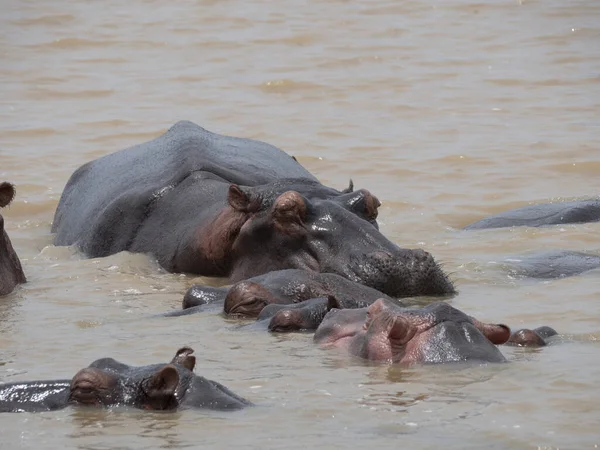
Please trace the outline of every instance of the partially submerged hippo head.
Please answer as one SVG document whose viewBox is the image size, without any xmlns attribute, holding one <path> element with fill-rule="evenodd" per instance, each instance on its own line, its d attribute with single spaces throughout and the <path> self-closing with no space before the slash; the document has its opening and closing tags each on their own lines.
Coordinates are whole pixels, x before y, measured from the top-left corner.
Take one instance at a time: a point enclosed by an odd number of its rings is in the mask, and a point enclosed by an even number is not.
<svg viewBox="0 0 600 450">
<path fill-rule="evenodd" d="M 289 305 L 282 305 L 272 304 L 265 307 L 261 312 L 257 320 L 265 320 L 269 319 L 268 330 L 271 332 L 283 333 L 304 330 L 316 330 L 324 318 L 327 312 L 334 308 L 341 309 L 342 307 L 338 299 L 332 295 L 326 297 L 311 299 L 300 303 Z"/>
<path fill-rule="evenodd" d="M 510 330 L 506 325 L 483 324 L 443 302 L 437 302 L 422 308 L 399 308 L 380 298 L 368 308 L 353 310 L 340 310 L 332 309 L 325 317 L 315 334 L 314 341 L 325 347 L 340 347 L 346 349 L 349 353 L 366 359 L 408 364 L 415 363 L 443 363 L 468 361 L 491 362 L 502 362 L 506 360 L 495 345 L 501 344 L 509 340 Z"/>
<path fill-rule="evenodd" d="M 530 329 L 521 329 L 514 332 L 506 343 L 508 345 L 522 347 L 541 347 L 547 345 L 547 339 L 558 334 L 554 329 L 548 326 L 543 326 L 532 330 Z"/>
<path fill-rule="evenodd" d="M 9 294 L 17 285 L 26 281 L 19 258 L 13 248 L 10 240 L 4 228 L 4 219 L 0 214 L 0 296 Z M 5 207 L 11 203 L 15 195 L 15 190 L 13 185 L 3 181 L 0 185 L 0 208 Z"/>
<path fill-rule="evenodd" d="M 224 410 L 231 409 L 239 409 L 251 403 L 233 393 L 219 383 L 198 376 L 193 373 L 196 361 L 191 348 L 185 347 L 178 350 L 171 363 L 136 367 L 126 365 L 111 358 L 105 358 L 95 361 L 88 367 L 79 371 L 71 381 L 68 402 L 72 404 L 95 406 L 107 406 L 124 405 L 149 410 L 173 410 L 183 406 Z"/>
<path fill-rule="evenodd" d="M 393 297 L 403 297 L 421 295 L 442 295 L 455 293 L 453 285 L 431 255 L 420 249 L 414 250 L 402 249 L 391 242 L 373 226 L 379 201 L 366 190 L 347 193 L 336 198 L 308 199 L 296 191 L 291 190 L 278 195 L 269 207 L 265 209 L 260 197 L 253 197 L 252 192 L 231 184 L 228 196 L 229 209 L 225 209 L 200 236 L 200 245 L 206 254 L 219 254 L 230 248 L 228 255 L 231 263 L 230 279 L 234 282 L 272 271 L 293 268 L 325 273 L 335 273 L 356 282 L 372 287 Z M 355 210 L 363 211 L 362 215 Z"/>
<path fill-rule="evenodd" d="M 188 347 L 180 348 L 170 363 L 141 366 L 130 366 L 110 358 L 99 359 L 86 368 L 81 370 L 70 380 L 51 380 L 9 383 L 0 385 L 0 412 L 31 412 L 59 410 L 70 405 L 80 405 L 94 407 L 128 406 L 149 410 L 174 410 L 182 407 L 221 410 L 237 410 L 253 404 L 235 394 L 219 383 L 194 374 L 195 361 L 194 350 Z"/>
</svg>

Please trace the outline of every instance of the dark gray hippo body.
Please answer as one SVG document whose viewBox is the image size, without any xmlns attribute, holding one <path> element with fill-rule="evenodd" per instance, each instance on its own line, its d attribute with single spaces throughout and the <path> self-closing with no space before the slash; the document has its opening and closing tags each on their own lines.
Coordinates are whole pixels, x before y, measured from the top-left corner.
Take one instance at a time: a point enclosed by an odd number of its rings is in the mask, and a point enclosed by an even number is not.
<svg viewBox="0 0 600 450">
<path fill-rule="evenodd" d="M 538 227 L 548 225 L 594 222 L 600 221 L 600 199 L 590 199 L 586 200 L 581 200 L 551 203 L 529 205 L 524 207 L 507 211 L 491 216 L 468 225 L 463 229 L 468 230 L 521 226 Z"/>
<path fill-rule="evenodd" d="M 483 362 L 504 362 L 505 358 L 494 344 L 501 344 L 509 340 L 510 330 L 507 326 L 482 323 L 443 302 L 433 303 L 423 308 L 400 308 L 382 299 L 377 301 L 367 308 L 351 310 L 339 310 L 333 309 L 327 314 L 315 333 L 314 341 L 324 347 L 341 347 L 351 354 L 367 359 L 407 364 L 420 363 Z"/>
<path fill-rule="evenodd" d="M 402 306 L 402 302 L 386 295 L 377 290 L 349 280 L 339 275 L 327 273 L 319 273 L 295 269 L 289 269 L 271 272 L 236 283 L 230 288 L 216 288 L 194 285 L 186 293 L 183 300 L 183 309 L 191 308 L 206 303 L 206 300 L 224 301 L 224 313 L 241 317 L 257 317 L 265 306 L 272 304 L 288 305 L 320 297 L 335 296 L 344 308 L 355 308 L 367 306 L 379 298 L 383 297 L 392 302 Z"/>
<path fill-rule="evenodd" d="M 79 168 L 71 177 L 60 200 L 53 223 L 56 245 L 76 245 L 89 257 L 99 257 L 125 250 L 152 254 L 167 271 L 227 277 L 233 282 L 276 270 L 295 268 L 339 274 L 349 279 L 375 288 L 390 295 L 433 295 L 453 293 L 454 287 L 430 254 L 422 250 L 401 249 L 383 236 L 374 225 L 379 201 L 366 190 L 340 191 L 324 186 L 290 156 L 275 147 L 261 142 L 217 135 L 189 122 L 178 122 L 168 132 L 149 142 L 102 157 Z"/>
<path fill-rule="evenodd" d="M 178 351 L 171 363 L 135 367 L 121 363 L 111 358 L 100 359 L 80 371 L 70 380 L 59 380 L 9 383 L 0 386 L 0 412 L 26 412 L 47 411 L 61 409 L 69 405 L 81 405 L 101 407 L 128 406 L 148 410 L 173 410 L 181 408 L 198 408 L 218 410 L 235 410 L 250 406 L 250 402 L 238 396 L 221 384 L 193 374 L 195 359 L 192 348 L 184 347 Z"/>
<path fill-rule="evenodd" d="M 17 285 L 27 282 L 20 262 L 20 261 L 4 228 L 4 219 L 0 213 L 0 296 L 6 295 L 12 292 Z M 0 185 L 0 209 L 9 205 L 15 196 L 15 190 L 13 185 L 3 181 Z"/>
<path fill-rule="evenodd" d="M 506 259 L 503 263 L 508 266 L 509 271 L 513 276 L 546 279 L 562 278 L 577 275 L 590 270 L 600 268 L 600 256 L 579 252 L 564 250 L 551 250 L 528 254 Z"/>
</svg>

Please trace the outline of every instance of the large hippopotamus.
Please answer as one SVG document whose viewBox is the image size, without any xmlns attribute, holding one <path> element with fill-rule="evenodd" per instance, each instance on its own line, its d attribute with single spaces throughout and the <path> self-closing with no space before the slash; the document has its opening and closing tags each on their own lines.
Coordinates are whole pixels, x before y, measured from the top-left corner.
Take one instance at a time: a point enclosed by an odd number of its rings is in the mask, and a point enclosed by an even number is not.
<svg viewBox="0 0 600 450">
<path fill-rule="evenodd" d="M 367 306 L 379 298 L 383 297 L 392 302 L 402 306 L 402 302 L 392 298 L 375 289 L 356 283 L 336 274 L 326 273 L 320 273 L 296 269 L 288 269 L 268 273 L 238 282 L 229 288 L 220 288 L 198 285 L 194 285 L 185 293 L 182 304 L 183 308 L 188 313 L 193 313 L 202 309 L 197 306 L 209 303 L 223 303 L 224 312 L 229 315 L 252 318 L 257 317 L 265 306 L 272 304 L 286 304 L 299 303 L 310 299 L 334 295 L 345 308 L 357 308 Z"/>
<path fill-rule="evenodd" d="M 173 410 L 181 408 L 198 408 L 218 410 L 237 410 L 253 404 L 235 394 L 219 383 L 194 374 L 195 359 L 192 348 L 184 347 L 178 351 L 172 361 L 167 364 L 157 364 L 137 367 L 127 365 L 110 358 L 105 358 L 94 361 L 90 366 L 81 370 L 71 379 L 28 382 L 17 382 L 0 385 L 0 412 L 27 412 L 48 411 L 61 409 L 69 405 L 81 405 L 101 407 L 128 406 L 148 410 Z"/>
<path fill-rule="evenodd" d="M 19 259 L 4 228 L 4 219 L 0 213 L 0 296 L 6 295 L 12 292 L 18 284 L 25 283 L 26 279 Z M 10 204 L 15 195 L 15 189 L 13 185 L 7 182 L 2 182 L 0 185 L 0 208 L 3 208 Z"/>
<path fill-rule="evenodd" d="M 367 308 L 355 309 L 331 309 L 315 332 L 314 341 L 324 347 L 334 347 L 341 348 L 353 355 L 367 359 L 405 364 L 422 363 L 481 362 L 504 362 L 505 358 L 495 345 L 506 343 L 510 336 L 510 329 L 505 325 L 484 324 L 443 302 L 436 302 L 422 308 L 400 308 L 381 298 Z"/>
<path fill-rule="evenodd" d="M 537 227 L 548 225 L 595 222 L 600 221 L 600 199 L 588 199 L 586 200 L 581 200 L 529 205 L 524 207 L 503 212 L 483 219 L 466 226 L 464 229 L 468 230 L 522 226 Z"/>
<path fill-rule="evenodd" d="M 324 186 L 293 158 L 277 148 L 262 142 L 214 134 L 190 122 L 178 122 L 164 134 L 153 140 L 100 158 L 82 166 L 71 176 L 61 197 L 52 226 L 56 245 L 76 245 L 89 257 L 99 257 L 125 250 L 152 254 L 167 271 L 226 277 L 234 282 L 279 269 L 293 268 L 335 273 L 393 296 L 403 293 L 430 295 L 454 293 L 454 287 L 432 256 L 421 249 L 402 249 L 383 236 L 374 225 L 379 201 L 366 190 L 340 191 Z"/>
</svg>

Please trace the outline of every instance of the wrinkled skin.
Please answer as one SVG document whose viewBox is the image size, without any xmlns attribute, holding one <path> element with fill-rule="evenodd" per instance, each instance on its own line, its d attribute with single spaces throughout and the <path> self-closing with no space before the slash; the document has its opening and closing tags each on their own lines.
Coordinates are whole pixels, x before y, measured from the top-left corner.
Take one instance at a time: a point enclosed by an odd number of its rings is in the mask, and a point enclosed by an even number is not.
<svg viewBox="0 0 600 450">
<path fill-rule="evenodd" d="M 454 287 L 430 254 L 422 250 L 401 249 L 382 235 L 375 226 L 379 200 L 365 189 L 339 191 L 322 185 L 294 159 L 280 150 L 265 143 L 213 134 L 190 122 L 179 122 L 163 135 L 151 141 L 98 159 L 83 166 L 72 175 L 62 195 L 53 222 L 56 245 L 77 245 L 89 257 L 104 256 L 125 250 L 152 254 L 167 271 L 227 277 L 234 282 L 277 270 L 293 268 L 338 274 L 396 297 L 418 295 L 442 295 L 454 293 Z"/>
<path fill-rule="evenodd" d="M 547 279 L 562 278 L 577 275 L 590 270 L 600 268 L 600 256 L 578 252 L 563 250 L 551 250 L 514 257 L 505 260 L 505 264 L 509 266 L 509 270 L 514 276 Z"/>
<path fill-rule="evenodd" d="M 465 227 L 466 230 L 482 229 L 521 226 L 538 227 L 548 225 L 595 222 L 600 221 L 600 199 L 591 199 L 589 200 L 581 200 L 562 202 L 530 205 L 520 208 L 507 211 L 494 215 L 471 224 Z"/>
<path fill-rule="evenodd" d="M 266 306 L 258 316 L 257 321 L 268 321 L 268 331 L 275 332 L 281 333 L 286 332 L 316 330 L 322 321 L 328 311 L 335 308 L 340 309 L 343 307 L 335 297 L 331 295 L 327 297 L 315 298 L 291 305 L 271 304 Z"/>
<path fill-rule="evenodd" d="M 421 363 L 480 362 L 504 362 L 505 358 L 495 345 L 501 344 L 509 340 L 510 330 L 507 326 L 482 323 L 443 302 L 437 302 L 422 308 L 400 308 L 380 298 L 368 308 L 352 310 L 339 310 L 333 309 L 328 313 L 315 333 L 314 341 L 324 347 L 336 347 L 343 348 L 351 354 L 366 359 L 406 364 Z"/>
<path fill-rule="evenodd" d="M 148 410 L 175 410 L 181 408 L 201 408 L 219 410 L 236 410 L 252 405 L 248 401 L 238 396 L 220 384 L 194 374 L 195 359 L 192 348 L 184 347 L 177 352 L 171 363 L 136 367 L 127 365 L 110 358 L 99 359 L 86 368 L 81 370 L 70 380 L 59 380 L 28 382 L 19 382 L 0 385 L 0 412 L 28 412 L 58 410 L 72 404 L 99 407 L 128 406 Z"/>
<path fill-rule="evenodd" d="M 0 296 L 6 295 L 12 292 L 18 284 L 27 282 L 19 259 L 4 228 L 4 218 L 0 214 Z M 15 190 L 13 185 L 4 181 L 0 185 L 0 209 L 9 205 L 15 196 Z"/>
<path fill-rule="evenodd" d="M 232 316 L 252 318 L 257 317 L 265 306 L 272 304 L 289 304 L 302 302 L 313 298 L 335 296 L 344 308 L 357 308 L 367 306 L 379 298 L 385 298 L 392 302 L 402 306 L 400 300 L 395 300 L 376 290 L 349 280 L 339 275 L 326 273 L 317 273 L 303 270 L 289 269 L 269 273 L 236 283 L 230 289 L 205 287 L 200 285 L 193 285 L 184 296 L 183 309 L 197 306 L 196 300 L 204 301 L 208 297 L 222 297 L 224 302 L 224 312 Z"/>
<path fill-rule="evenodd" d="M 539 347 L 546 346 L 549 338 L 558 334 L 553 328 L 546 326 L 542 326 L 533 330 L 529 329 L 521 329 L 514 332 L 506 343 L 506 345 L 524 347 Z"/>
</svg>

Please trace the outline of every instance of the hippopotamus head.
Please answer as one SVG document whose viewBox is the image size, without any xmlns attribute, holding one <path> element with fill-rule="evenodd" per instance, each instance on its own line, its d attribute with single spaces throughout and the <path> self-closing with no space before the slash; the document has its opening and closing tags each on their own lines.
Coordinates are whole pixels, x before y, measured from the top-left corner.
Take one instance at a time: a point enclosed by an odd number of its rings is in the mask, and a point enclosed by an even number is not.
<svg viewBox="0 0 600 450">
<path fill-rule="evenodd" d="M 71 381 L 68 402 L 72 404 L 95 406 L 107 406 L 124 405 L 149 410 L 173 410 L 183 406 L 224 410 L 237 409 L 250 405 L 248 401 L 234 394 L 222 385 L 194 374 L 195 358 L 192 354 L 193 350 L 185 346 L 177 352 L 171 363 L 134 367 L 119 362 L 111 358 L 105 358 L 95 361 L 88 367 L 78 372 Z"/>
<path fill-rule="evenodd" d="M 332 309 L 325 317 L 315 334 L 314 341 L 325 347 L 341 347 L 346 349 L 349 353 L 366 359 L 408 364 L 415 363 L 442 363 L 467 361 L 498 362 L 506 361 L 503 356 L 494 344 L 501 344 L 509 340 L 510 330 L 506 325 L 484 324 L 443 302 L 433 303 L 423 308 L 399 308 L 380 298 L 368 308 L 353 310 L 340 310 Z"/>
<path fill-rule="evenodd" d="M 402 249 L 387 239 L 373 224 L 377 215 L 378 200 L 367 190 L 346 193 L 334 198 L 307 198 L 297 191 L 289 190 L 277 196 L 267 208 L 251 192 L 236 185 L 230 185 L 228 197 L 229 210 L 223 212 L 213 223 L 209 232 L 203 231 L 204 253 L 223 252 L 223 245 L 230 246 L 231 269 L 229 276 L 233 282 L 272 271 L 291 268 L 320 272 L 336 273 L 353 281 L 372 287 L 393 297 L 400 297 L 420 295 L 442 295 L 456 292 L 451 282 L 430 254 L 420 249 L 414 250 Z"/>
<path fill-rule="evenodd" d="M 522 347 L 541 347 L 547 345 L 547 339 L 558 334 L 554 329 L 548 326 L 543 326 L 532 330 L 530 329 L 521 329 L 514 332 L 506 343 L 508 345 Z"/>
<path fill-rule="evenodd" d="M 26 281 L 19 259 L 4 228 L 4 219 L 0 214 L 0 296 L 9 294 L 17 285 Z M 15 194 L 15 190 L 13 185 L 4 181 L 0 185 L 0 209 L 10 204 Z"/>
</svg>

